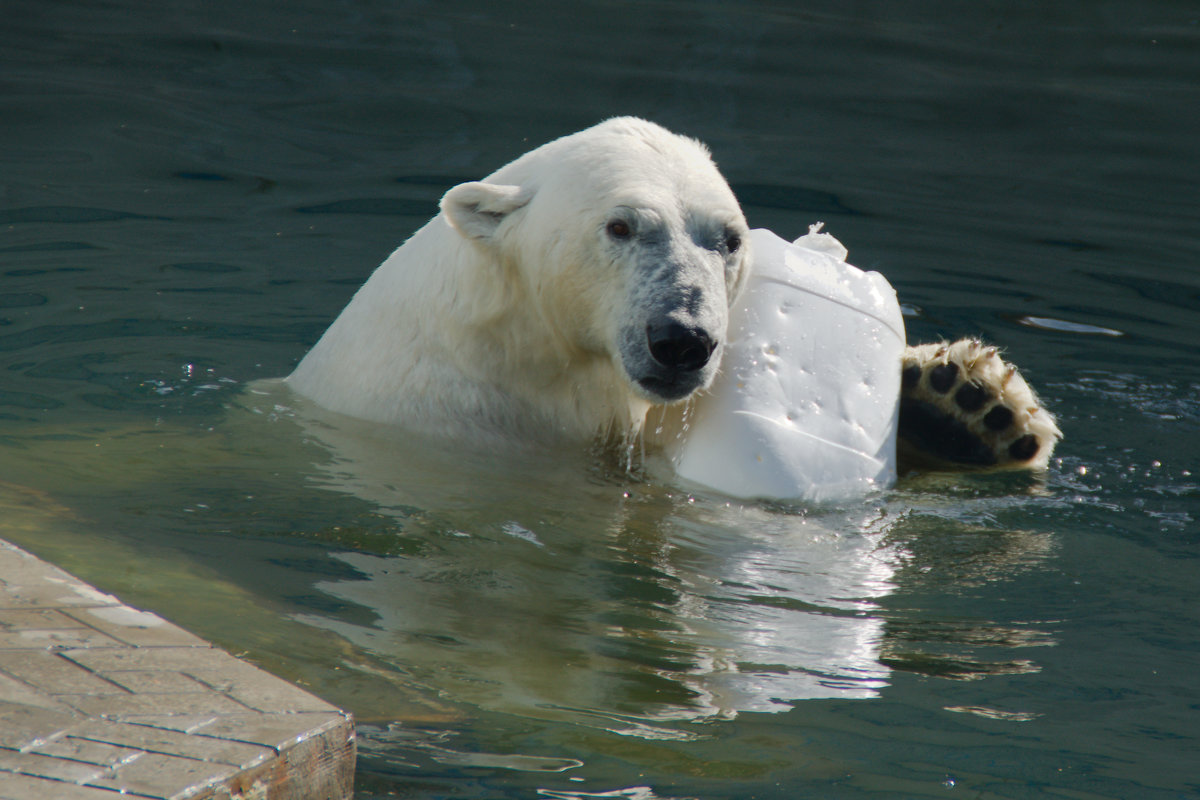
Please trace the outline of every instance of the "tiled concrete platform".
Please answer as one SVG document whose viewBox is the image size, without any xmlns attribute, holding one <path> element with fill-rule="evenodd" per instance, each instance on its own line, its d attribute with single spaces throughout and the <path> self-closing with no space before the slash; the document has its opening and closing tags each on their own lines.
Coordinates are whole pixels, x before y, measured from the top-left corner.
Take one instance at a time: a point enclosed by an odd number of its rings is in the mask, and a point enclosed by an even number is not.
<svg viewBox="0 0 1200 800">
<path fill-rule="evenodd" d="M 0 800 L 115 800 L 120 797 L 203 800 L 341 800 L 351 796 L 355 752 L 353 723 L 349 715 L 313 696 L 236 658 L 150 613 L 134 609 L 0 539 Z"/>
</svg>

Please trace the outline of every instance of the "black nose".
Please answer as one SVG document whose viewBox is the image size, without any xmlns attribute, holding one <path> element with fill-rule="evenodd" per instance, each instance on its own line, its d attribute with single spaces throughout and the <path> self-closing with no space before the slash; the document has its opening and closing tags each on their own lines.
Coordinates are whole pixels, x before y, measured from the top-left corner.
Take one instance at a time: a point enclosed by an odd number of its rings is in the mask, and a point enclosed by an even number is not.
<svg viewBox="0 0 1200 800">
<path fill-rule="evenodd" d="M 717 345 L 703 329 L 688 327 L 675 322 L 649 324 L 646 329 L 648 348 L 653 358 L 662 366 L 680 371 L 695 371 L 705 367 Z"/>
</svg>

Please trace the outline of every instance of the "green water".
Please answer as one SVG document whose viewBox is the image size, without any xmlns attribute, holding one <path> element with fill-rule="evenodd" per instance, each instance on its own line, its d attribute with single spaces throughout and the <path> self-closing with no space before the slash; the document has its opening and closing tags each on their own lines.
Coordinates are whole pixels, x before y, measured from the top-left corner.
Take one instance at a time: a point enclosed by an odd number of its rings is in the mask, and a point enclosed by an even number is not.
<svg viewBox="0 0 1200 800">
<path fill-rule="evenodd" d="M 1200 273 L 1200 11 L 1177 1 L 1002 4 L 571 3 L 39 3 L 11 0 L 0 38 L 0 535 L 351 709 L 360 721 L 358 797 L 483 798 L 1187 798 L 1200 796 L 1198 505 Z M 332 423 L 257 381 L 287 374 L 370 271 L 435 210 L 439 195 L 548 139 L 629 112 L 707 141 L 755 225 L 794 237 L 819 219 L 849 247 L 853 264 L 885 272 L 901 294 L 911 341 L 977 334 L 1005 347 L 1059 418 L 1066 438 L 1044 482 L 1009 476 L 925 476 L 843 508 L 743 507 L 577 451 L 501 458 Z"/>
</svg>

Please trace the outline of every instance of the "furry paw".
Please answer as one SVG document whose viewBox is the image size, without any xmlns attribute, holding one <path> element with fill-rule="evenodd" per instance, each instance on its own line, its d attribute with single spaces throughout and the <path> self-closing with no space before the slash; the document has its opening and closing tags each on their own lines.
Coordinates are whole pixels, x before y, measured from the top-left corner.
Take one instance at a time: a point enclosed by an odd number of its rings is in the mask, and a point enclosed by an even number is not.
<svg viewBox="0 0 1200 800">
<path fill-rule="evenodd" d="M 1052 415 L 1040 406 L 1036 395 L 1012 365 L 1002 361 L 995 348 L 973 339 L 962 339 L 951 343 L 929 344 L 907 347 L 904 352 L 898 435 L 899 456 L 906 465 L 929 468 L 961 468 L 1044 469 L 1061 434 Z"/>
</svg>

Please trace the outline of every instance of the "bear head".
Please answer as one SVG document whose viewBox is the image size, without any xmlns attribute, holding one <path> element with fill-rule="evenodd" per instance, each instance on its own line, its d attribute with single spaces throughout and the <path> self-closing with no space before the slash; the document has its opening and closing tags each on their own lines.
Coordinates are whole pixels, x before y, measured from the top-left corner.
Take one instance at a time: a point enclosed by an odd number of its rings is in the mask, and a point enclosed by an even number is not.
<svg viewBox="0 0 1200 800">
<path fill-rule="evenodd" d="M 488 262 L 504 272 L 543 324 L 543 334 L 568 358 L 584 355 L 607 357 L 635 396 L 654 404 L 679 401 L 708 386 L 719 368 L 731 304 L 739 291 L 750 264 L 748 228 L 739 204 L 703 144 L 637 118 L 618 118 L 541 146 L 481 181 L 458 185 L 445 194 L 440 207 L 450 227 L 489 253 Z"/>
</svg>

